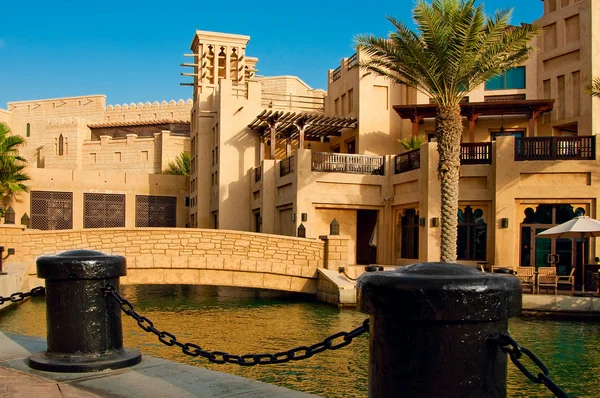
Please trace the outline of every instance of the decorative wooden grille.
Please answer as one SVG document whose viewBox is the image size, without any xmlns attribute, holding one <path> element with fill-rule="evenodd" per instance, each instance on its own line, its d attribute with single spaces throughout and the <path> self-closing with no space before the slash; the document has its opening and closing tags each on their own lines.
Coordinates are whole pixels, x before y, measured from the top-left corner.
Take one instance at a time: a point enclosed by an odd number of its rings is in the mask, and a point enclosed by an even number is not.
<svg viewBox="0 0 600 398">
<path fill-rule="evenodd" d="M 461 150 L 460 155 L 461 165 L 478 164 L 492 164 L 492 142 L 481 142 L 479 143 L 461 143 Z"/>
<path fill-rule="evenodd" d="M 515 161 L 534 160 L 595 160 L 595 136 L 577 136 L 575 137 L 519 137 L 515 138 Z"/>
<path fill-rule="evenodd" d="M 176 227 L 176 197 L 154 196 L 136 196 L 136 227 Z"/>
<path fill-rule="evenodd" d="M 395 174 L 398 174 L 421 168 L 420 167 L 420 149 L 417 149 L 395 156 Z"/>
<path fill-rule="evenodd" d="M 291 173 L 294 172 L 295 168 L 295 159 L 293 155 L 292 155 L 280 161 L 280 177 L 282 177 Z"/>
<path fill-rule="evenodd" d="M 31 191 L 31 215 L 30 224 L 32 229 L 49 230 L 73 229 L 73 194 L 68 192 Z"/>
<path fill-rule="evenodd" d="M 84 193 L 84 228 L 106 228 L 125 227 L 125 195 L 113 194 L 100 194 Z"/>
</svg>

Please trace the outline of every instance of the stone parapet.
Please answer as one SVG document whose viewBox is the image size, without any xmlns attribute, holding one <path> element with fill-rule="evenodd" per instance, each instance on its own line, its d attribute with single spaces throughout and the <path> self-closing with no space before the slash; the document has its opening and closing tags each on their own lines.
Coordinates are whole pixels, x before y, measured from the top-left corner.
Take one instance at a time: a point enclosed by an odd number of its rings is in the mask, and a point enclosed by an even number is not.
<svg viewBox="0 0 600 398">
<path fill-rule="evenodd" d="M 325 243 L 324 258 L 324 269 L 333 270 L 337 271 L 341 267 L 348 267 L 348 245 L 350 241 L 350 237 L 338 235 L 325 235 L 319 237 Z"/>
<path fill-rule="evenodd" d="M 122 278 L 122 283 L 139 284 L 167 283 L 176 284 L 199 284 L 250 287 L 300 292 L 316 294 L 316 272 L 324 263 L 324 243 L 317 240 L 236 231 L 171 228 L 117 228 L 113 229 L 89 229 L 54 231 L 24 230 L 14 243 L 20 259 L 29 265 L 29 275 L 36 274 L 35 260 L 42 255 L 51 255 L 74 249 L 86 249 L 95 250 L 108 254 L 124 256 L 127 260 L 128 275 Z"/>
</svg>

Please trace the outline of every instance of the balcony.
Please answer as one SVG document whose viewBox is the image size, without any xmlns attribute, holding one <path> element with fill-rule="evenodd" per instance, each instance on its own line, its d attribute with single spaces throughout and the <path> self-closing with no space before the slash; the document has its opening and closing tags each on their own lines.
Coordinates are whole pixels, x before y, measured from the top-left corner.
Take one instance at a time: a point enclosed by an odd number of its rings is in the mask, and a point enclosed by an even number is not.
<svg viewBox="0 0 600 398">
<path fill-rule="evenodd" d="M 318 172 L 334 172 L 360 174 L 375 175 L 384 176 L 385 156 L 372 156 L 352 154 L 328 153 L 316 152 L 312 153 L 311 170 Z"/>
<path fill-rule="evenodd" d="M 332 82 L 333 82 L 341 78 L 341 72 L 342 74 L 341 67 L 337 67 L 333 72 L 331 76 Z"/>
<path fill-rule="evenodd" d="M 514 157 L 515 161 L 534 160 L 595 160 L 595 136 L 580 136 L 578 137 L 531 137 L 515 138 L 515 150 Z"/>
<path fill-rule="evenodd" d="M 294 156 L 289 156 L 279 162 L 280 168 L 280 174 L 279 172 L 280 177 L 282 177 L 294 172 L 295 170 L 295 161 Z"/>
<path fill-rule="evenodd" d="M 417 149 L 395 156 L 394 161 L 394 166 L 395 174 L 398 174 L 421 168 L 420 167 L 420 149 Z"/>
<path fill-rule="evenodd" d="M 258 166 L 259 167 L 254 168 L 254 182 L 257 183 L 261 181 L 262 175 L 262 165 Z"/>
<path fill-rule="evenodd" d="M 481 142 L 479 143 L 462 143 L 461 148 L 460 157 L 461 165 L 473 165 L 486 164 L 490 165 L 492 162 L 492 142 Z M 417 149 L 395 156 L 394 161 L 395 162 L 394 167 L 395 174 L 399 174 L 420 168 L 420 149 Z"/>
<path fill-rule="evenodd" d="M 261 99 L 261 106 L 268 109 L 287 110 L 306 112 L 323 112 L 324 108 L 324 97 L 318 96 L 295 95 L 291 94 L 283 94 L 263 92 Z"/>
<path fill-rule="evenodd" d="M 479 142 L 477 143 L 461 143 L 461 150 L 460 157 L 461 165 L 492 164 L 492 142 Z"/>
</svg>

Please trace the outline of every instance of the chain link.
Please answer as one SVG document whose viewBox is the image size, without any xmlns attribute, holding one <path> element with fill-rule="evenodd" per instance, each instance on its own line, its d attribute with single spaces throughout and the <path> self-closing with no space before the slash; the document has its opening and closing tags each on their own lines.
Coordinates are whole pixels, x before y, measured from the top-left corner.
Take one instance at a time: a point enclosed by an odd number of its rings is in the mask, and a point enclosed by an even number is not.
<svg viewBox="0 0 600 398">
<path fill-rule="evenodd" d="M 155 334 L 160 342 L 168 346 L 178 346 L 184 354 L 194 357 L 202 357 L 215 364 L 234 364 L 245 367 L 259 365 L 277 364 L 306 359 L 326 350 L 337 350 L 348 345 L 357 337 L 369 331 L 369 319 L 365 320 L 362 325 L 348 332 L 339 332 L 326 338 L 321 342 L 308 346 L 301 346 L 285 351 L 274 353 L 267 353 L 236 355 L 220 351 L 211 351 L 203 349 L 197 344 L 179 342 L 174 334 L 156 329 L 153 322 L 148 318 L 137 313 L 132 304 L 120 295 L 114 286 L 109 284 L 103 290 L 106 295 L 114 299 L 119 305 L 122 311 L 137 321 L 139 327 L 146 332 Z"/>
<path fill-rule="evenodd" d="M 0 296 L 0 305 L 4 304 L 4 303 L 9 301 L 13 303 L 19 302 L 23 300 L 28 297 L 41 296 L 45 296 L 45 289 L 43 286 L 39 286 L 32 289 L 28 292 L 18 292 L 14 293 L 7 297 Z"/>
<path fill-rule="evenodd" d="M 488 341 L 499 346 L 499 347 L 503 352 L 508 354 L 511 360 L 520 371 L 531 381 L 537 384 L 544 384 L 556 397 L 565 398 L 569 398 L 569 395 L 564 391 L 550 379 L 550 372 L 546 365 L 534 354 L 529 349 L 520 346 L 509 334 L 500 333 L 498 336 L 490 337 Z M 524 353 L 541 371 L 536 375 L 529 371 L 526 367 L 520 360 L 523 356 Z"/>
</svg>

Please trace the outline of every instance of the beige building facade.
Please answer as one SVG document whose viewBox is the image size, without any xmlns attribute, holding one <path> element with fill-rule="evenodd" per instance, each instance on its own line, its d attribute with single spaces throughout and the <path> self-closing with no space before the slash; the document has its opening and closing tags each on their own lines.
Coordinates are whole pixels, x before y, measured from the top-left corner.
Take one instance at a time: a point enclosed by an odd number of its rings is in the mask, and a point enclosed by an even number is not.
<svg viewBox="0 0 600 398">
<path fill-rule="evenodd" d="M 200 31 L 195 32 L 182 76 L 190 78 L 192 100 L 108 106 L 102 95 L 8 103 L 8 110 L 0 110 L 0 119 L 29 141 L 22 152 L 30 160 L 31 192 L 10 203 L 18 220 L 25 214 L 31 217 L 31 227 L 43 229 L 162 226 L 247 231 L 313 238 L 329 234 L 332 221 L 337 219 L 342 235 L 348 236 L 348 263 L 402 265 L 420 261 L 439 261 L 440 229 L 440 190 L 437 174 L 437 150 L 433 137 L 435 109 L 426 96 L 359 69 L 360 52 L 342 60 L 338 68 L 328 71 L 328 91 L 314 89 L 295 76 L 264 77 L 257 74 L 258 60 L 246 54 L 250 36 Z M 533 43 L 539 50 L 524 64 L 473 90 L 462 104 L 464 126 L 459 206 L 459 261 L 474 265 L 481 263 L 510 266 L 557 264 L 560 273 L 568 273 L 584 256 L 587 261 L 600 253 L 594 245 L 583 253 L 580 242 L 569 240 L 540 240 L 535 234 L 579 214 L 600 217 L 597 197 L 600 166 L 597 157 L 600 101 L 594 100 L 582 89 L 595 76 L 600 76 L 600 40 L 591 33 L 600 16 L 600 6 L 592 0 L 545 0 L 543 16 L 536 22 L 545 32 Z M 158 175 L 181 151 L 191 154 L 190 177 Z M 416 135 L 429 141 L 416 151 L 405 151 L 398 141 Z M 71 193 L 71 225 L 56 219 L 68 197 L 53 193 Z M 101 224 L 86 221 L 115 211 L 124 220 Z"/>
</svg>

